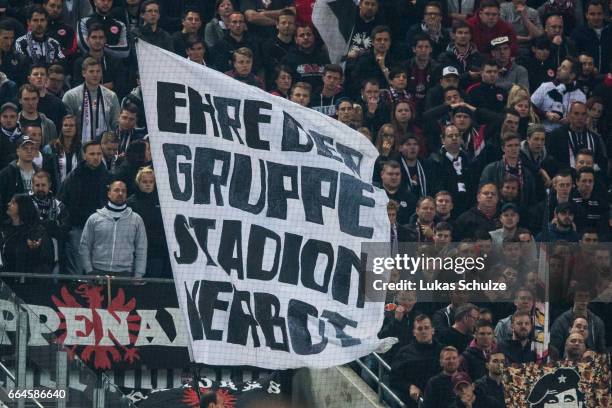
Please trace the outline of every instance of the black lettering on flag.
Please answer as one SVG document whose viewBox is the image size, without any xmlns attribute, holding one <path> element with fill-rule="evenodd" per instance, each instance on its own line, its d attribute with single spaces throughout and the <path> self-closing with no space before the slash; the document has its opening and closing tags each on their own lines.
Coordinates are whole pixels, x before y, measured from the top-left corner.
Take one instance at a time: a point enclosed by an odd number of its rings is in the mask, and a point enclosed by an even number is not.
<svg viewBox="0 0 612 408">
<path fill-rule="evenodd" d="M 259 128 L 259 124 L 264 123 L 269 124 L 271 121 L 271 116 L 267 114 L 263 114 L 260 110 L 272 110 L 272 104 L 261 101 L 247 99 L 244 102 L 244 119 L 246 144 L 251 148 L 262 150 L 270 150 L 269 141 L 261 140 Z"/>
<path fill-rule="evenodd" d="M 297 166 L 293 166 L 275 163 L 271 162 L 267 162 L 268 174 L 268 200 L 267 217 L 275 218 L 287 220 L 287 199 L 299 199 L 298 190 L 298 184 L 297 180 L 298 170 Z M 285 177 L 289 177 L 291 184 L 290 190 L 285 190 Z"/>
<path fill-rule="evenodd" d="M 324 310 L 321 315 L 322 318 L 326 318 L 333 326 L 335 330 L 336 334 L 336 338 L 340 340 L 342 347 L 348 347 L 357 345 L 362 344 L 360 340 L 351 336 L 344 332 L 344 327 L 349 326 L 355 328 L 357 327 L 357 322 L 346 318 L 337 313 L 328 310 Z"/>
<path fill-rule="evenodd" d="M 244 143 L 239 134 L 239 129 L 241 128 L 240 113 L 240 108 L 241 102 L 239 99 L 227 98 L 216 96 L 213 98 L 215 107 L 217 110 L 218 120 L 221 131 L 222 137 L 227 140 L 233 141 L 235 136 L 241 145 Z M 233 117 L 230 117 L 229 110 L 231 106 L 233 109 Z"/>
<path fill-rule="evenodd" d="M 312 338 L 308 328 L 308 316 L 318 317 L 318 312 L 315 307 L 307 303 L 294 299 L 290 299 L 288 309 L 288 323 L 292 349 L 296 354 L 303 355 L 308 355 L 321 353 L 326 347 L 328 340 L 325 334 L 325 322 L 319 319 L 319 334 L 321 337 L 321 342 L 315 345 L 312 342 Z"/>
<path fill-rule="evenodd" d="M 216 220 L 210 219 L 189 217 L 189 221 L 190 225 L 194 230 L 196 238 L 200 247 L 203 251 L 207 259 L 207 265 L 216 266 L 216 264 L 213 260 L 208 249 L 208 230 L 214 230 L 216 226 Z"/>
<path fill-rule="evenodd" d="M 187 130 L 187 124 L 176 122 L 176 107 L 187 107 L 187 100 L 184 98 L 178 98 L 176 94 L 185 94 L 185 85 L 181 84 L 171 83 L 159 81 L 157 84 L 157 108 L 158 126 L 159 130 L 165 132 L 186 134 Z"/>
<path fill-rule="evenodd" d="M 359 287 L 357 293 L 358 294 L 356 308 L 364 308 L 365 280 L 365 265 L 362 259 L 350 249 L 340 245 L 337 252 L 337 260 L 332 283 L 332 296 L 334 300 L 348 304 L 349 297 L 351 286 L 351 276 L 354 270 L 358 275 Z"/>
<path fill-rule="evenodd" d="M 162 149 L 169 177 L 169 184 L 172 195 L 175 200 L 183 201 L 187 201 L 191 198 L 192 192 L 192 172 L 191 163 L 189 162 L 180 163 L 177 168 L 177 157 L 181 156 L 188 160 L 192 159 L 191 149 L 185 145 L 179 144 L 163 143 Z M 184 189 L 181 188 L 178 179 L 178 174 L 182 174 L 185 180 Z"/>
<path fill-rule="evenodd" d="M 198 246 L 189 232 L 189 225 L 185 216 L 180 214 L 177 214 L 174 221 L 174 235 L 180 250 L 180 257 L 175 250 L 173 255 L 178 264 L 191 264 L 195 262 L 198 256 Z"/>
<path fill-rule="evenodd" d="M 303 204 L 306 221 L 323 225 L 323 206 L 334 210 L 337 190 L 338 172 L 331 170 L 305 166 L 301 166 L 301 187 L 302 197 L 304 197 Z M 323 195 L 322 186 L 324 182 L 329 184 L 329 191 L 326 197 Z"/>
<path fill-rule="evenodd" d="M 239 291 L 234 286 L 234 291 L 229 320 L 227 342 L 232 344 L 247 345 L 249 330 L 251 333 L 254 347 L 260 347 L 260 342 L 257 330 L 258 323 L 254 317 L 250 301 L 250 292 L 246 291 Z M 248 312 L 245 312 L 245 307 Z"/>
<path fill-rule="evenodd" d="M 289 114 L 283 111 L 283 134 L 281 146 L 282 151 L 308 152 L 312 149 L 313 145 L 312 139 L 299 123 Z M 307 144 L 300 144 L 300 134 L 303 134 L 307 139 Z"/>
<path fill-rule="evenodd" d="M 312 130 L 309 131 L 316 145 L 318 154 L 322 156 L 336 160 L 342 163 L 342 159 L 334 154 L 335 152 L 333 145 L 334 141 L 331 137 L 324 135 Z"/>
<path fill-rule="evenodd" d="M 304 287 L 318 291 L 323 293 L 327 293 L 328 288 L 334 263 L 334 251 L 332 246 L 330 243 L 323 241 L 311 239 L 307 241 L 302 250 L 301 257 L 301 282 Z M 323 255 L 327 260 L 323 277 L 323 282 L 321 283 L 316 282 L 315 275 L 317 262 L 320 255 Z"/>
<path fill-rule="evenodd" d="M 266 346 L 274 350 L 289 351 L 287 331 L 285 319 L 279 315 L 281 307 L 280 302 L 277 297 L 272 294 L 266 293 L 254 293 L 255 309 L 255 315 L 265 338 Z M 274 327 L 279 328 L 282 334 L 282 338 L 279 342 L 275 336 Z"/>
<path fill-rule="evenodd" d="M 277 274 L 279 265 L 281 246 L 281 240 L 279 235 L 271 230 L 264 227 L 252 224 L 249 235 L 247 254 L 247 278 L 252 279 L 256 279 L 264 281 L 271 281 Z M 263 269 L 263 260 L 266 254 L 266 242 L 274 241 L 274 259 L 270 270 Z"/>
<path fill-rule="evenodd" d="M 196 180 L 194 192 L 194 204 L 211 204 L 211 186 L 214 190 L 215 200 L 217 206 L 223 206 L 224 202 L 221 190 L 221 185 L 225 186 L 227 183 L 231 158 L 231 153 L 215 149 L 197 147 L 194 162 L 194 179 Z M 222 162 L 221 169 L 221 174 L 214 174 L 216 160 Z"/>
<path fill-rule="evenodd" d="M 222 230 L 217 260 L 219 264 L 230 277 L 233 271 L 236 271 L 238 279 L 244 279 L 244 266 L 242 252 L 242 233 L 241 231 L 242 225 L 241 221 L 233 220 L 224 220 Z M 236 257 L 232 257 L 234 253 L 237 253 Z"/>
<path fill-rule="evenodd" d="M 357 237 L 370 238 L 373 236 L 373 228 L 359 225 L 360 217 L 360 206 L 374 208 L 375 204 L 375 199 L 363 196 L 363 190 L 373 192 L 373 186 L 347 174 L 342 173 L 340 177 L 340 188 L 338 210 L 340 229 L 343 232 Z"/>
<path fill-rule="evenodd" d="M 297 285 L 299 280 L 300 260 L 300 254 L 301 244 L 303 240 L 302 236 L 290 233 L 285 233 L 283 251 L 283 256 L 278 280 L 279 282 Z"/>
<path fill-rule="evenodd" d="M 200 319 L 200 323 L 204 329 L 206 339 L 221 341 L 223 338 L 223 332 L 224 331 L 212 328 L 213 316 L 216 310 L 227 311 L 229 306 L 229 302 L 217 298 L 220 293 L 231 293 L 233 290 L 233 286 L 228 282 L 223 282 L 202 280 L 200 285 L 199 302 L 198 301 Z"/>
<path fill-rule="evenodd" d="M 209 94 L 204 94 L 204 97 L 208 103 L 203 103 L 201 94 L 197 91 L 189 87 L 188 90 L 189 103 L 190 125 L 189 132 L 192 134 L 207 134 L 207 122 L 205 114 L 207 114 L 211 122 L 214 136 L 219 138 L 219 131 L 215 115 L 215 109 L 213 105 Z"/>
<path fill-rule="evenodd" d="M 252 174 L 251 157 L 236 153 L 234 156 L 234 162 L 229 192 L 229 205 L 235 208 L 254 214 L 260 214 L 265 205 L 266 189 L 266 169 L 264 160 L 259 159 L 260 175 L 260 180 L 261 192 L 256 204 L 250 204 L 249 199 L 252 188 Z"/>
</svg>

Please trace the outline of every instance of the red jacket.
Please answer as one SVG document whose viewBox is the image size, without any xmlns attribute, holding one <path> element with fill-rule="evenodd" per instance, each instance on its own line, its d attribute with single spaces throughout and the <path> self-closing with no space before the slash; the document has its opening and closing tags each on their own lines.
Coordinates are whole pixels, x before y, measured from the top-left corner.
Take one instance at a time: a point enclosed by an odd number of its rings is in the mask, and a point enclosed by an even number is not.
<svg viewBox="0 0 612 408">
<path fill-rule="evenodd" d="M 481 23 L 478 14 L 477 14 L 467 20 L 467 22 L 472 30 L 472 41 L 481 53 L 488 55 L 490 55 L 490 42 L 497 37 L 505 36 L 509 37 L 513 56 L 515 57 L 518 47 L 515 31 L 511 25 L 505 22 L 500 19 L 494 27 L 490 28 Z"/>
</svg>

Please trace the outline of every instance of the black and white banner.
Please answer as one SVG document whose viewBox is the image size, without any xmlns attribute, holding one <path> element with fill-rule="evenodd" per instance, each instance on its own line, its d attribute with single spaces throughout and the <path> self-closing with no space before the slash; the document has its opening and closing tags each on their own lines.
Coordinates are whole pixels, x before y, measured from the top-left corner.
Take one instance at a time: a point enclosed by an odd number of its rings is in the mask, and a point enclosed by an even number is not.
<svg viewBox="0 0 612 408">
<path fill-rule="evenodd" d="M 179 302 L 190 336 L 190 353 L 193 361 L 214 365 L 247 365 L 266 368 L 327 367 L 345 363 L 372 352 L 380 343 L 377 334 L 383 320 L 383 304 L 365 301 L 362 243 L 388 240 L 389 224 L 386 212 L 387 194 L 371 186 L 371 173 L 378 152 L 363 135 L 324 115 L 240 82 L 139 40 L 137 49 L 143 95 L 162 210 Z"/>
<path fill-rule="evenodd" d="M 317 0 L 314 5 L 313 9 L 312 18 L 313 23 L 327 47 L 330 59 L 334 63 L 340 63 L 349 50 L 349 44 L 355 24 L 355 19 L 358 8 L 354 0 Z"/>
</svg>

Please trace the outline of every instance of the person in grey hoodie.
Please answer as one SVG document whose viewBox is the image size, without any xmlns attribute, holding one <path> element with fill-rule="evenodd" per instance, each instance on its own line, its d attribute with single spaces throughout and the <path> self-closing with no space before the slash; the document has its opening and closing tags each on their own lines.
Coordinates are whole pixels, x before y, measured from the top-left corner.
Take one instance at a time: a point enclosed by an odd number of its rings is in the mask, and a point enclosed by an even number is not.
<svg viewBox="0 0 612 408">
<path fill-rule="evenodd" d="M 121 181 L 115 181 L 110 184 L 107 195 L 109 200 L 103 209 L 99 209 L 89 217 L 83 230 L 80 243 L 80 254 L 83 267 L 87 274 L 97 274 L 123 276 L 131 276 L 139 279 L 146 273 L 147 241 L 145 228 L 142 218 L 127 206 L 127 189 L 125 183 Z"/>
</svg>

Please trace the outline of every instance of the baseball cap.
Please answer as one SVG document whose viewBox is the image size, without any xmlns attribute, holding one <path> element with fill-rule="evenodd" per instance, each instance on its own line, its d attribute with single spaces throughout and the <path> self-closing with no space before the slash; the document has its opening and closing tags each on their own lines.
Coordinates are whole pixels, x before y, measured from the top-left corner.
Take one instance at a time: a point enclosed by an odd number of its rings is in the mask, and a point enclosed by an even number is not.
<svg viewBox="0 0 612 408">
<path fill-rule="evenodd" d="M 492 40 L 491 39 L 490 46 L 491 48 L 495 48 L 495 47 L 510 43 L 510 40 L 508 36 L 500 36 L 502 37 L 497 37 Z"/>
<path fill-rule="evenodd" d="M 10 109 L 16 112 L 18 112 L 19 111 L 17 107 L 14 103 L 9 102 L 5 102 L 0 108 L 0 114 L 4 113 L 7 109 Z"/>
<path fill-rule="evenodd" d="M 561 203 L 556 206 L 555 209 L 555 213 L 565 212 L 569 212 L 573 214 L 575 213 L 574 205 L 573 204 L 569 202 L 564 202 L 566 203 Z"/>
<path fill-rule="evenodd" d="M 455 66 L 448 66 L 444 68 L 443 67 L 442 76 L 454 75 L 458 77 L 459 77 L 459 73 Z"/>
<path fill-rule="evenodd" d="M 518 206 L 514 203 L 508 202 L 510 203 L 505 203 L 501 208 L 501 213 L 504 213 L 505 211 L 512 210 L 518 213 Z"/>
<path fill-rule="evenodd" d="M 34 140 L 29 137 L 30 136 L 24 135 L 17 139 L 16 143 L 18 147 L 22 147 L 24 145 L 29 143 L 31 144 L 35 144 Z"/>
<path fill-rule="evenodd" d="M 468 374 L 464 372 L 458 371 L 451 377 L 451 381 L 453 386 L 453 389 L 456 390 L 459 385 L 464 384 L 468 384 L 468 385 L 472 384 L 471 378 L 470 378 Z"/>
</svg>

